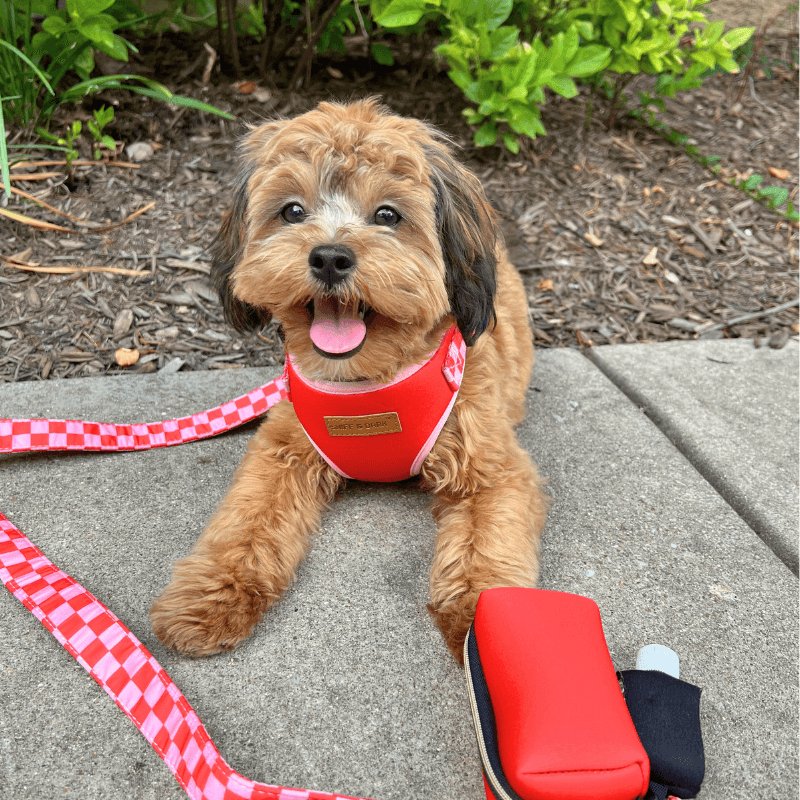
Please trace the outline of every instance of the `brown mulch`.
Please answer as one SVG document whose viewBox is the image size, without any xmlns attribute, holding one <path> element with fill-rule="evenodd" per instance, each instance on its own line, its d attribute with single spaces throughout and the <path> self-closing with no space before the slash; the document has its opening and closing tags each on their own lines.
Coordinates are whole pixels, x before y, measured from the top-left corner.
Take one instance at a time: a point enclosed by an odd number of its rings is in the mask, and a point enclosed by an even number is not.
<svg viewBox="0 0 800 800">
<path fill-rule="evenodd" d="M 326 97 L 343 98 L 378 93 L 396 111 L 426 118 L 448 131 L 464 147 L 463 158 L 478 174 L 500 215 L 509 250 L 527 285 L 537 346 L 579 346 L 715 336 L 752 337 L 780 346 L 797 331 L 797 308 L 772 311 L 797 298 L 797 227 L 726 184 L 643 124 L 624 118 L 608 131 L 603 110 L 584 97 L 548 104 L 543 117 L 550 135 L 529 145 L 520 156 L 472 148 L 460 111 L 464 103 L 444 74 L 379 68 L 357 60 L 317 68 L 310 88 L 301 95 L 271 88 L 245 95 L 219 74 L 210 87 L 199 83 L 205 60 L 178 37 L 163 41 L 157 55 L 142 47 L 144 66 L 158 62 L 158 79 L 184 75 L 175 88 L 234 111 L 243 121 L 297 112 Z M 111 132 L 118 140 L 154 142 L 157 152 L 136 169 L 97 165 L 78 168 L 71 191 L 62 177 L 15 185 L 80 218 L 99 223 L 117 222 L 153 200 L 156 208 L 107 233 L 41 231 L 0 217 L 0 381 L 120 373 L 114 354 L 119 347 L 139 350 L 139 360 L 124 371 L 141 372 L 234 368 L 279 363 L 281 345 L 273 327 L 253 336 L 239 336 L 225 323 L 209 282 L 207 249 L 228 199 L 235 172 L 234 140 L 241 124 L 118 94 L 117 119 Z M 785 40 L 777 36 L 764 51 L 773 66 L 747 77 L 713 76 L 702 89 L 670 102 L 662 120 L 688 134 L 706 155 L 720 155 L 725 175 L 788 169 L 790 178 L 768 182 L 787 186 L 797 202 L 797 69 Z M 24 272 L 1 262 L 3 256 L 48 266 L 109 266 L 146 273 L 137 277 L 89 272 L 64 275 Z M 15 197 L 7 208 L 72 228 L 80 227 Z"/>
</svg>

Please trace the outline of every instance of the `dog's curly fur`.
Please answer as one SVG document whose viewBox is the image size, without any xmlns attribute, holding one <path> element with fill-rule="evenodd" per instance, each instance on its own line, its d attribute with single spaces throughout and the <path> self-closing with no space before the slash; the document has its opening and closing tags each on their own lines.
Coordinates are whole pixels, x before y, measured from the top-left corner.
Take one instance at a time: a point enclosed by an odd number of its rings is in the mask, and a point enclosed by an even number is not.
<svg viewBox="0 0 800 800">
<path fill-rule="evenodd" d="M 421 470 L 421 485 L 434 494 L 433 511 L 438 531 L 430 582 L 430 611 L 455 657 L 460 660 L 463 641 L 480 591 L 497 585 L 532 586 L 538 574 L 538 541 L 548 507 L 536 469 L 512 430 L 521 419 L 534 360 L 525 289 L 497 234 L 496 220 L 477 178 L 454 159 L 446 137 L 424 123 L 392 115 L 373 98 L 345 105 L 326 103 L 294 119 L 268 122 L 252 129 L 243 141 L 243 168 L 233 202 L 214 248 L 214 274 L 229 320 L 240 329 L 260 327 L 274 316 L 283 328 L 287 348 L 306 375 L 333 381 L 364 379 L 386 383 L 404 367 L 425 360 L 454 320 L 470 347 L 462 386 L 452 413 Z M 232 648 L 248 636 L 263 613 L 288 587 L 326 508 L 343 479 L 320 457 L 300 427 L 290 403 L 280 403 L 257 431 L 228 493 L 192 552 L 175 566 L 173 578 L 151 610 L 152 623 L 160 640 L 184 653 L 199 656 Z M 337 290 L 341 302 L 361 302 L 370 308 L 364 347 L 349 358 L 332 359 L 313 349 L 308 304 L 323 292 L 309 270 L 309 253 L 315 246 L 333 243 L 347 245 L 356 257 L 357 268 Z M 372 224 L 377 207 L 395 207 L 402 220 L 396 227 Z M 300 224 L 287 224 L 280 211 L 294 201 L 310 211 Z"/>
</svg>

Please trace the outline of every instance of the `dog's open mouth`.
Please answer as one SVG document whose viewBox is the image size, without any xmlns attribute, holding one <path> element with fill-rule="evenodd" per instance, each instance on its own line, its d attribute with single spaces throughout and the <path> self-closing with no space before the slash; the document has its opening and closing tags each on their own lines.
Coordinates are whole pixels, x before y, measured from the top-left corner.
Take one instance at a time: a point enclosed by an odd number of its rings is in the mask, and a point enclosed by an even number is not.
<svg viewBox="0 0 800 800">
<path fill-rule="evenodd" d="M 316 297 L 308 303 L 307 308 L 311 317 L 309 335 L 315 350 L 324 357 L 336 359 L 344 359 L 355 355 L 361 348 L 366 340 L 367 330 L 366 319 L 372 311 L 362 302 L 345 303 L 335 297 Z"/>
</svg>

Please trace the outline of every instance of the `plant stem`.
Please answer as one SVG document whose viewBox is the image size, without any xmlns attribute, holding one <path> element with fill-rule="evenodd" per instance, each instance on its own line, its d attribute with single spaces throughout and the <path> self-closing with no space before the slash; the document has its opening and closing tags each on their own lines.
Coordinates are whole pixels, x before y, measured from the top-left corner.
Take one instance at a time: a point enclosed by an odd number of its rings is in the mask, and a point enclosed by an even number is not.
<svg viewBox="0 0 800 800">
<path fill-rule="evenodd" d="M 310 71 L 311 62 L 313 60 L 314 48 L 324 32 L 330 20 L 336 12 L 341 4 L 342 0 L 333 0 L 319 19 L 313 33 L 308 39 L 306 46 L 297 63 L 289 83 L 290 88 L 296 88 L 301 77 L 306 71 Z"/>
</svg>

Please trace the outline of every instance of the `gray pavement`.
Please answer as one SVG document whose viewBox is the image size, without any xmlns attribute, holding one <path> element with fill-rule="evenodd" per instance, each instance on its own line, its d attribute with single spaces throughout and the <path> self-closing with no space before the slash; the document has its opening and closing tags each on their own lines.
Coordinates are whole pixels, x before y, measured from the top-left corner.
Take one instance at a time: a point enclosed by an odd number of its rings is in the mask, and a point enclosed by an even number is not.
<svg viewBox="0 0 800 800">
<path fill-rule="evenodd" d="M 425 498 L 410 484 L 386 487 L 351 484 L 335 502 L 293 587 L 239 651 L 205 660 L 186 660 L 161 648 L 148 625 L 147 607 L 167 581 L 171 563 L 185 553 L 223 493 L 251 433 L 247 430 L 201 444 L 136 454 L 0 457 L 0 509 L 58 564 L 106 602 L 151 649 L 186 694 L 224 755 L 236 769 L 255 779 L 364 795 L 383 800 L 481 800 L 480 770 L 461 672 L 450 660 L 425 611 L 427 575 L 435 533 Z M 638 647 L 653 640 L 671 645 L 682 655 L 684 678 L 704 687 L 702 707 L 707 763 L 703 800 L 797 797 L 797 577 L 698 469 L 685 440 L 659 428 L 672 409 L 667 390 L 659 391 L 656 351 L 649 346 L 598 348 L 593 357 L 627 375 L 624 394 L 589 359 L 571 350 L 540 352 L 521 438 L 549 479 L 554 501 L 543 544 L 542 586 L 591 595 L 601 607 L 609 647 L 619 668 L 632 667 Z M 183 793 L 131 724 L 25 609 L 4 592 L 0 597 L 0 798 L 178 799 Z M 179 415 L 218 403 L 271 377 L 260 370 L 92 379 L 0 386 L 1 416 L 74 416 L 129 421 Z M 662 374 L 679 401 L 696 395 L 696 408 L 712 408 L 702 355 L 731 362 L 743 343 L 686 343 L 685 369 Z M 768 356 L 757 380 L 729 381 L 725 408 L 752 407 L 782 394 L 787 402 L 774 402 L 774 416 L 797 414 L 790 395 L 778 391 L 787 362 Z M 797 468 L 774 471 L 751 497 L 778 511 L 772 524 L 787 532 L 796 527 Z M 749 444 L 767 471 L 780 451 L 797 464 L 797 429 L 788 417 L 788 449 L 777 451 L 768 436 Z M 662 412 L 649 418 L 629 398 L 633 385 L 642 396 L 653 386 Z M 742 436 L 732 412 L 729 440 Z M 725 414 L 715 421 L 725 438 Z"/>
<path fill-rule="evenodd" d="M 797 574 L 798 554 L 798 415 L 798 341 L 793 338 L 783 349 L 755 348 L 750 340 L 710 341 L 697 348 L 694 343 L 678 342 L 600 348 L 594 351 L 595 362 L 646 409 L 648 413 L 705 476 Z"/>
</svg>

